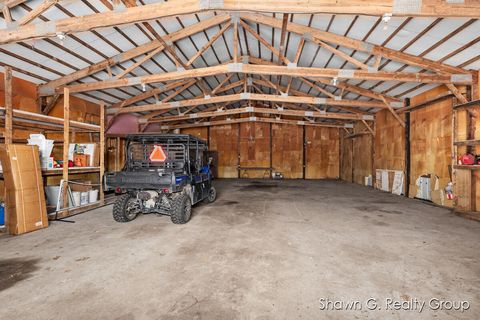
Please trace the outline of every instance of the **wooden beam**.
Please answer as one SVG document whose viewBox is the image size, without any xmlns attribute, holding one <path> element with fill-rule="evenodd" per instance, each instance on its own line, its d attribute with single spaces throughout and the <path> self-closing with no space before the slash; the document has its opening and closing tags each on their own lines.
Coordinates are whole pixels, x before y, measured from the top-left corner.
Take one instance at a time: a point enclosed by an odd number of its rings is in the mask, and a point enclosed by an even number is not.
<svg viewBox="0 0 480 320">
<path fill-rule="evenodd" d="M 136 62 L 129 66 L 119 74 L 114 77 L 118 79 L 122 78 L 129 73 L 142 64 L 151 59 L 157 54 L 161 52 L 163 50 L 163 46 L 161 46 L 149 52 L 147 55 L 140 59 Z"/>
<path fill-rule="evenodd" d="M 180 115 L 164 117 L 153 119 L 140 118 L 140 122 L 143 123 L 147 122 L 152 123 L 160 123 L 196 119 L 243 114 L 263 114 L 276 115 L 300 117 L 302 118 L 306 116 L 313 118 L 330 119 L 353 120 L 363 120 L 363 116 L 357 115 L 351 115 L 335 113 L 331 113 L 318 111 L 292 110 L 284 110 L 272 108 L 250 107 L 239 108 L 217 111 L 204 111 L 187 115 Z"/>
<path fill-rule="evenodd" d="M 382 71 L 371 73 L 364 70 L 353 70 L 322 68 L 294 67 L 270 65 L 262 65 L 238 64 L 234 64 L 220 65 L 190 70 L 185 70 L 120 79 L 114 79 L 97 82 L 70 85 L 70 92 L 74 93 L 104 89 L 124 87 L 135 85 L 154 83 L 218 75 L 218 74 L 235 73 L 266 75 L 285 75 L 298 77 L 315 78 L 361 79 L 365 80 L 386 81 L 415 82 L 422 83 L 435 83 L 444 84 L 448 83 L 465 84 L 471 84 L 472 80 L 472 75 L 463 75 L 459 77 L 440 74 L 415 73 L 403 72 L 388 72 Z"/>
<path fill-rule="evenodd" d="M 325 127 L 342 128 L 346 126 L 344 125 L 323 123 L 318 123 L 306 121 L 302 121 L 282 119 L 267 118 L 257 117 L 247 117 L 243 118 L 239 118 L 227 120 L 209 121 L 202 122 L 196 123 L 191 123 L 171 125 L 162 125 L 160 129 L 163 130 L 179 129 L 184 128 L 205 127 L 238 123 L 254 122 L 267 123 L 286 124 L 304 126 L 312 126 Z"/>
<path fill-rule="evenodd" d="M 103 201 L 104 199 L 103 187 L 103 183 L 102 183 L 105 170 L 105 103 L 102 101 L 100 101 L 100 139 L 99 144 L 100 142 L 99 162 L 100 170 L 99 175 L 100 187 L 99 189 L 100 201 Z"/>
<path fill-rule="evenodd" d="M 335 34 L 292 22 L 287 25 L 287 31 L 303 35 L 307 34 L 314 39 L 325 42 L 332 43 L 352 49 L 368 53 L 372 55 L 379 55 L 385 58 L 430 70 L 455 74 L 466 74 L 470 72 L 461 68 L 451 66 L 416 56 L 404 53 L 391 49 L 359 40 Z M 282 21 L 272 17 L 261 14 L 248 14 L 242 14 L 242 19 L 280 29 L 282 26 Z"/>
<path fill-rule="evenodd" d="M 222 88 L 224 84 L 228 82 L 233 76 L 233 74 L 228 74 L 230 75 L 227 75 L 225 79 L 220 82 L 218 86 L 213 89 L 211 93 L 213 94 L 211 95 L 215 95 L 220 88 Z"/>
<path fill-rule="evenodd" d="M 0 6 L 3 5 L 5 7 L 12 8 L 18 5 L 28 1 L 29 0 L 6 0 L 1 3 Z"/>
<path fill-rule="evenodd" d="M 237 63 L 238 61 L 238 23 L 237 21 L 234 22 L 233 39 L 233 55 L 234 55 L 233 59 L 234 63 Z"/>
<path fill-rule="evenodd" d="M 396 119 L 402 126 L 403 127 L 407 126 L 406 125 L 404 121 L 390 105 L 384 98 L 384 103 L 387 108 L 392 114 Z"/>
<path fill-rule="evenodd" d="M 13 109 L 13 121 L 18 122 L 23 121 L 24 123 L 28 123 L 47 124 L 59 127 L 60 131 L 65 121 L 61 118 L 51 116 L 43 115 L 44 114 L 30 112 L 17 109 Z M 70 127 L 74 130 L 82 130 L 92 132 L 99 132 L 99 126 L 91 124 L 75 121 L 71 120 L 70 123 Z M 0 108 L 0 114 L 4 112 L 6 113 L 6 109 L 1 107 Z"/>
<path fill-rule="evenodd" d="M 320 98 L 300 96 L 289 96 L 248 93 L 246 94 L 237 94 L 217 96 L 206 98 L 200 98 L 190 99 L 168 103 L 150 104 L 145 105 L 128 107 L 117 109 L 111 109 L 110 112 L 126 113 L 168 110 L 198 105 L 212 104 L 225 102 L 246 100 L 257 101 L 266 101 L 277 102 L 313 104 L 317 104 L 321 105 L 362 107 L 371 108 L 386 108 L 387 106 L 383 103 L 373 101 L 351 100 L 340 100 L 325 98 Z"/>
<path fill-rule="evenodd" d="M 220 29 L 207 43 L 188 61 L 186 65 L 189 66 L 209 48 L 210 48 L 217 39 L 221 36 L 230 28 L 232 24 L 228 23 Z"/>
<path fill-rule="evenodd" d="M 366 15 L 381 16 L 386 13 L 391 13 L 396 16 L 434 16 L 471 17 L 476 18 L 480 16 L 480 4 L 475 1 L 470 1 L 460 4 L 454 4 L 441 0 L 425 0 L 421 2 L 420 7 L 412 6 L 397 6 L 395 0 L 370 0 L 368 4 L 363 0 L 340 0 L 336 1 L 314 0 L 279 1 L 271 0 L 264 0 L 260 2 L 256 0 L 249 0 L 243 1 L 233 0 L 215 1 L 171 0 L 167 2 L 149 4 L 130 8 L 120 11 L 98 13 L 79 17 L 73 17 L 61 19 L 50 22 L 42 22 L 35 26 L 26 25 L 12 30 L 0 30 L 0 43 L 3 44 L 37 38 L 53 36 L 58 32 L 69 33 L 85 31 L 94 29 L 159 19 L 166 17 L 195 13 L 207 10 L 246 11 L 289 13 L 306 13 L 310 14 L 319 13 Z"/>
<path fill-rule="evenodd" d="M 153 96 L 158 95 L 167 91 L 168 91 L 185 84 L 185 83 L 189 82 L 188 78 L 187 80 L 182 80 L 166 84 L 159 88 L 155 88 L 144 92 L 138 95 L 124 100 L 120 102 L 116 103 L 111 106 L 113 108 L 119 108 L 127 106 L 135 103 L 149 98 Z"/>
<path fill-rule="evenodd" d="M 240 20 L 242 27 L 255 37 L 255 38 L 267 48 L 276 56 L 282 61 L 286 64 L 289 64 L 290 62 L 287 58 L 282 55 L 279 50 L 278 50 L 274 47 L 266 40 L 262 37 L 242 20 Z"/>
<path fill-rule="evenodd" d="M 44 0 L 43 2 L 36 7 L 31 11 L 29 12 L 20 19 L 18 21 L 18 25 L 20 26 L 28 24 L 30 22 L 42 14 L 55 4 L 60 0 Z"/>
<path fill-rule="evenodd" d="M 461 103 L 467 103 L 468 101 L 465 96 L 463 96 L 461 92 L 457 89 L 455 85 L 451 84 L 446 84 L 447 88 L 452 92 L 459 101 Z"/>
<path fill-rule="evenodd" d="M 317 39 L 313 39 L 313 42 L 317 43 L 319 45 L 329 51 L 333 54 L 338 56 L 343 59 L 351 63 L 361 69 L 368 70 L 368 66 L 347 54 L 331 46 L 324 42 Z"/>
<path fill-rule="evenodd" d="M 56 94 L 49 98 L 51 99 L 49 101 L 47 96 L 47 104 L 45 108 L 42 111 L 43 114 L 48 115 L 48 114 L 53 108 L 56 104 L 61 95 L 60 94 Z"/>
<path fill-rule="evenodd" d="M 305 38 L 303 37 L 301 37 L 301 38 L 298 45 L 295 57 L 293 63 L 298 64 L 305 42 Z M 287 95 L 290 91 L 293 80 L 293 77 L 290 77 L 289 80 L 286 91 Z"/>
<path fill-rule="evenodd" d="M 5 144 L 11 144 L 13 140 L 13 129 L 12 125 L 13 115 L 13 103 L 12 74 L 12 70 L 10 66 L 5 66 L 4 82 L 5 90 L 5 112 L 6 110 L 5 119 L 5 130 L 4 134 L 5 140 Z"/>
<path fill-rule="evenodd" d="M 387 101 L 392 102 L 399 102 L 400 100 L 396 98 L 387 96 L 380 93 L 375 92 L 371 90 L 362 88 L 354 85 L 348 85 L 342 82 L 338 81 L 335 87 L 344 90 L 382 101 L 382 97 L 386 99 Z M 249 62 L 254 64 L 267 65 L 274 65 L 270 61 L 254 57 L 249 57 Z M 330 80 L 326 79 L 319 78 L 315 80 L 329 86 L 333 86 Z M 300 50 L 297 50 L 297 55 L 296 60 L 298 63 L 299 56 L 301 52 Z M 304 44 L 304 40 L 302 37 L 303 42 Z"/>
<path fill-rule="evenodd" d="M 105 69 L 109 66 L 111 66 L 130 60 L 143 54 L 145 54 L 161 46 L 160 41 L 157 39 L 148 43 L 126 51 L 82 69 L 42 85 L 40 85 L 38 91 L 41 96 L 52 95 L 54 90 L 64 85 L 98 72 Z M 224 23 L 230 19 L 229 15 L 224 14 L 222 15 L 218 15 L 187 27 L 175 32 L 173 32 L 168 35 L 164 36 L 164 40 L 167 41 L 174 42 Z"/>
<path fill-rule="evenodd" d="M 5 22 L 8 23 L 12 23 L 13 21 L 12 19 L 10 10 L 8 6 L 4 6 L 2 10 L 2 12 L 4 16 Z"/>
<path fill-rule="evenodd" d="M 375 132 L 374 131 L 365 120 L 361 119 L 363 120 L 361 120 L 369 132 L 374 136 L 375 136 Z"/>
<path fill-rule="evenodd" d="M 63 208 L 68 207 L 68 200 L 67 198 L 68 194 L 67 189 L 69 177 L 69 164 L 68 166 L 69 160 L 69 154 L 70 132 L 70 93 L 68 88 L 64 88 L 64 97 L 63 120 L 64 127 L 63 148 L 63 164 L 62 177 L 64 181 L 63 196 Z"/>
</svg>

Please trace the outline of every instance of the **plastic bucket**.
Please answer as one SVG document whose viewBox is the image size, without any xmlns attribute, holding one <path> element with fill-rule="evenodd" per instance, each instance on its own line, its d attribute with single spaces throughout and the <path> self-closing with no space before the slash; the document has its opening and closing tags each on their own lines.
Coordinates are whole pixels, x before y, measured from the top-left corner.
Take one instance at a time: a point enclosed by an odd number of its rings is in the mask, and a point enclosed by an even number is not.
<svg viewBox="0 0 480 320">
<path fill-rule="evenodd" d="M 89 193 L 88 191 L 86 192 L 81 192 L 80 199 L 80 205 L 85 205 L 89 203 Z"/>
<path fill-rule="evenodd" d="M 74 206 L 79 206 L 81 202 L 81 192 L 73 191 L 75 192 L 72 192 L 74 203 L 74 204 L 72 203 L 69 205 Z"/>
<path fill-rule="evenodd" d="M 60 186 L 46 186 L 44 189 L 46 194 L 47 202 L 48 204 L 53 206 L 57 204 L 58 197 L 59 191 Z"/>
<path fill-rule="evenodd" d="M 93 189 L 89 191 L 89 203 L 93 203 L 99 200 L 98 199 L 99 190 L 95 189 Z"/>
</svg>

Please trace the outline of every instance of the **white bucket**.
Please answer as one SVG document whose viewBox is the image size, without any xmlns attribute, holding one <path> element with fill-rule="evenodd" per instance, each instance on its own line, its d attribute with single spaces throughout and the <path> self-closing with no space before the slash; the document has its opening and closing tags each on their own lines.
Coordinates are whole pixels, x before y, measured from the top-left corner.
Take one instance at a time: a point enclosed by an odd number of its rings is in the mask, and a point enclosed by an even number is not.
<svg viewBox="0 0 480 320">
<path fill-rule="evenodd" d="M 97 201 L 98 201 L 99 190 L 97 189 L 93 189 L 89 191 L 89 203 L 93 203 Z"/>
<path fill-rule="evenodd" d="M 80 205 L 84 205 L 88 204 L 89 200 L 89 193 L 88 191 L 86 192 L 81 192 L 80 203 Z"/>
<path fill-rule="evenodd" d="M 81 192 L 74 191 L 73 193 L 72 191 L 73 201 L 74 199 L 74 204 L 71 203 L 70 206 L 79 206 L 81 202 Z"/>
<path fill-rule="evenodd" d="M 57 204 L 58 197 L 59 191 L 60 186 L 47 186 L 44 188 L 46 195 L 46 199 L 48 204 L 54 206 Z"/>
</svg>

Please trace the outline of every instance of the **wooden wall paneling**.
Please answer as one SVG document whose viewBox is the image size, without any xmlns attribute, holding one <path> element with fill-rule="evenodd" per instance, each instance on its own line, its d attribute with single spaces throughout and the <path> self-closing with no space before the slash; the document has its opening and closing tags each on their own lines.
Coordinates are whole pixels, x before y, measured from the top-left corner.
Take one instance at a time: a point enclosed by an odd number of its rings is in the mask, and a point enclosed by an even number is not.
<svg viewBox="0 0 480 320">
<path fill-rule="evenodd" d="M 375 169 L 405 170 L 405 130 L 388 110 L 381 110 L 375 114 L 376 131 L 375 132 Z M 403 114 L 399 116 L 404 119 L 405 115 Z"/>
<path fill-rule="evenodd" d="M 410 116 L 411 154 L 410 197 L 415 197 L 417 190 L 416 181 L 419 176 L 430 173 L 439 177 L 439 188 L 443 189 L 450 180 L 449 167 L 451 165 L 452 147 L 452 99 L 447 99 L 418 110 L 412 111 Z M 445 206 L 452 206 L 453 202 L 445 200 Z M 440 200 L 437 195 L 433 201 L 440 204 Z M 436 181 L 432 180 L 432 184 Z"/>
<path fill-rule="evenodd" d="M 303 127 L 299 126 L 284 124 L 272 124 L 272 167 L 274 168 L 274 172 L 281 172 L 286 179 L 299 179 L 303 177 Z"/>
<path fill-rule="evenodd" d="M 343 181 L 353 182 L 353 145 L 354 139 L 350 138 L 346 138 L 348 133 L 342 130 L 340 134 L 342 139 L 341 148 L 341 157 L 342 157 L 340 173 L 340 179 L 345 180 Z"/>
<path fill-rule="evenodd" d="M 373 136 L 370 134 L 363 134 L 365 135 L 360 135 L 353 138 L 353 149 L 352 147 L 353 157 L 352 163 L 353 171 L 353 182 L 358 184 L 365 185 L 365 177 L 372 175 L 373 178 L 373 160 L 372 155 L 373 145 Z M 366 130 L 365 124 L 359 122 L 354 125 L 354 132 L 356 133 L 361 132 Z"/>
<path fill-rule="evenodd" d="M 314 127 L 308 126 L 306 128 L 306 160 L 305 179 L 338 179 L 340 175 L 339 146 L 339 130 L 335 128 Z"/>
<path fill-rule="evenodd" d="M 239 150 L 240 154 L 240 168 L 255 168 L 250 170 L 241 170 L 240 177 L 243 178 L 270 178 L 270 171 L 267 169 L 270 168 L 270 123 L 250 122 L 245 123 L 240 123 L 240 146 Z"/>
<path fill-rule="evenodd" d="M 210 150 L 218 152 L 218 172 L 219 178 L 238 178 L 238 172 L 237 168 L 238 164 L 238 137 L 239 130 L 238 128 L 239 124 L 230 124 L 232 125 L 214 126 L 209 129 L 210 133 L 209 141 L 210 143 Z"/>
<path fill-rule="evenodd" d="M 181 133 L 184 134 L 189 134 L 202 139 L 208 142 L 209 138 L 209 132 L 208 127 L 198 127 L 196 128 L 187 128 L 181 129 Z"/>
</svg>

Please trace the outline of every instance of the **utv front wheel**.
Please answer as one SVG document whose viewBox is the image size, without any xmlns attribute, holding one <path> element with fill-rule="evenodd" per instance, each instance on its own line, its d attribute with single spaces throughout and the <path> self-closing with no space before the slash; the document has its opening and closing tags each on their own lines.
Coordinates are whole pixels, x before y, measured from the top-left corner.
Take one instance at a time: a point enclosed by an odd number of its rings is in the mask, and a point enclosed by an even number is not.
<svg viewBox="0 0 480 320">
<path fill-rule="evenodd" d="M 120 222 L 128 222 L 134 220 L 137 216 L 140 210 L 137 201 L 135 197 L 129 194 L 124 194 L 119 197 L 115 202 L 113 208 L 113 217 L 115 221 Z"/>
<path fill-rule="evenodd" d="M 181 194 L 173 200 L 173 205 L 171 211 L 171 221 L 175 224 L 184 224 L 188 222 L 190 220 L 191 216 L 191 203 L 190 198 L 189 196 L 185 194 Z"/>
<path fill-rule="evenodd" d="M 205 202 L 207 203 L 211 203 L 215 201 L 217 193 L 216 194 L 216 190 L 213 185 L 211 187 L 206 198 L 205 197 Z"/>
</svg>

